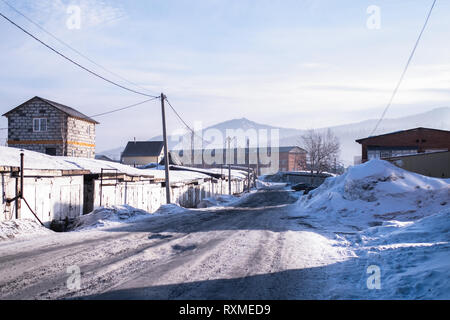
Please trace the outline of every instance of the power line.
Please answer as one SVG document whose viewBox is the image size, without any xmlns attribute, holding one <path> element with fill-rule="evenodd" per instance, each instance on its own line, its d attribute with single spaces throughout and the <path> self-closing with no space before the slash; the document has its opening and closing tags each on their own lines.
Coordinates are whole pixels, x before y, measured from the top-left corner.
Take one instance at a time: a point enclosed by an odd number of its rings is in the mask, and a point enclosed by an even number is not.
<svg viewBox="0 0 450 320">
<path fill-rule="evenodd" d="M 405 67 L 397 84 L 388 103 L 383 112 L 375 127 L 370 135 L 371 137 L 375 133 L 378 128 L 380 124 L 384 118 L 394 99 L 406 73 L 408 69 L 417 48 L 419 43 L 428 23 L 430 17 L 435 6 L 437 0 L 434 0 L 432 5 L 429 11 L 424 24 L 416 41 L 412 51 L 409 57 Z"/>
<path fill-rule="evenodd" d="M 56 36 L 36 22 L 34 21 L 5 0 L 0 0 L 4 3 L 9 7 L 28 21 L 47 34 L 60 43 L 90 62 L 100 68 L 112 75 L 122 80 L 143 90 L 147 90 L 147 89 L 133 82 L 114 72 L 109 70 L 105 67 L 99 64 L 67 43 Z"/>
<path fill-rule="evenodd" d="M 179 120 L 185 125 L 188 130 L 192 132 L 193 135 L 195 135 L 201 139 L 202 141 L 207 143 L 210 144 L 211 142 L 206 140 L 202 137 L 197 134 L 194 129 L 191 128 L 181 116 L 172 105 L 167 98 L 166 96 L 165 99 L 165 100 L 173 111 Z"/>
<path fill-rule="evenodd" d="M 124 107 L 116 109 L 106 112 L 90 116 L 90 118 L 94 118 L 117 112 L 120 111 L 132 108 L 143 104 L 160 98 L 161 97 L 157 97 L 149 99 L 148 99 L 144 101 L 137 103 Z"/>
<path fill-rule="evenodd" d="M 118 87 L 133 93 L 153 98 L 157 98 L 157 96 L 147 94 L 124 86 L 106 78 L 91 70 L 85 67 L 68 57 L 58 51 L 26 30 L 11 20 L 2 13 L 0 11 L 0 16 L 31 37 L 52 51 L 67 60 L 80 68 L 97 77 L 105 81 Z"/>
</svg>

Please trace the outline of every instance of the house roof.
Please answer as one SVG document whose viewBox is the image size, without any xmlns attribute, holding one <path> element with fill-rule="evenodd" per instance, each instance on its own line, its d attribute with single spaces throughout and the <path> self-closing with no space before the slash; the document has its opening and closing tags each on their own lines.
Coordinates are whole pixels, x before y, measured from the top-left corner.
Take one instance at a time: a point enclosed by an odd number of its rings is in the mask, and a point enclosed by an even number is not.
<svg viewBox="0 0 450 320">
<path fill-rule="evenodd" d="M 395 131 L 396 132 L 387 133 L 375 136 L 372 136 L 356 140 L 354 140 L 358 143 L 361 143 L 367 140 L 384 136 L 392 135 L 402 133 L 414 131 L 419 131 L 423 130 L 428 131 L 436 131 L 446 133 L 450 133 L 450 131 L 437 129 L 420 127 L 416 127 L 418 128 L 414 128 L 405 130 Z"/>
<path fill-rule="evenodd" d="M 129 141 L 125 149 L 122 154 L 122 157 L 136 157 L 155 156 L 159 156 L 163 148 L 164 144 L 162 141 Z"/>
<path fill-rule="evenodd" d="M 303 153 L 307 151 L 302 148 L 295 146 L 287 146 L 285 147 L 279 147 L 279 152 L 290 152 L 295 149 L 299 149 L 301 153 Z"/>
<path fill-rule="evenodd" d="M 100 123 L 78 111 L 72 108 L 62 104 L 46 99 L 36 96 L 35 97 L 25 102 L 4 114 L 2 115 L 7 117 L 10 113 L 20 108 L 26 104 L 36 99 L 40 100 L 68 115 L 75 118 L 96 124 Z"/>
</svg>

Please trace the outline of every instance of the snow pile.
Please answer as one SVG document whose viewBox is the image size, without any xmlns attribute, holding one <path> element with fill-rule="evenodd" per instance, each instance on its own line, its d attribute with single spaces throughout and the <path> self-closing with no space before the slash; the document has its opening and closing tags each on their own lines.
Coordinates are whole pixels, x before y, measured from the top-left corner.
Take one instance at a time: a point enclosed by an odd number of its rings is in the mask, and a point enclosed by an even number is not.
<svg viewBox="0 0 450 320">
<path fill-rule="evenodd" d="M 133 222 L 147 217 L 149 216 L 149 213 L 143 210 L 137 209 L 128 205 L 120 205 L 122 206 L 102 207 L 95 209 L 92 213 L 78 217 L 68 227 L 68 231 L 77 231 L 96 228 L 108 227 L 120 224 Z"/>
<path fill-rule="evenodd" d="M 368 227 L 382 224 L 383 221 L 392 220 L 406 221 L 419 219 L 441 210 L 450 203 L 450 179 L 440 179 L 427 177 L 403 170 L 386 161 L 374 159 L 364 164 L 352 167 L 343 175 L 326 179 L 320 187 L 301 198 L 298 204 L 298 211 L 303 215 L 310 215 L 320 219 L 324 219 L 331 223 L 340 223 L 351 226 L 359 230 Z"/>
<path fill-rule="evenodd" d="M 163 205 L 154 213 L 150 214 L 149 212 L 126 205 L 107 207 L 99 207 L 89 214 L 78 217 L 67 226 L 66 231 L 81 231 L 102 228 L 106 228 L 139 221 L 157 216 L 169 214 L 178 214 L 190 211 L 175 204 L 170 204 L 168 205 Z"/>
<path fill-rule="evenodd" d="M 165 204 L 167 205 L 163 205 L 153 214 L 151 215 L 174 214 L 180 214 L 185 213 L 189 211 L 189 209 L 184 208 L 176 204 Z"/>
<path fill-rule="evenodd" d="M 287 183 L 269 182 L 270 181 L 258 180 L 260 179 L 256 180 L 256 188 L 259 190 L 273 190 L 282 189 L 286 187 L 287 185 Z"/>
<path fill-rule="evenodd" d="M 197 208 L 202 208 L 219 207 L 223 207 L 239 199 L 237 196 L 231 195 L 219 195 L 221 196 L 207 198 L 203 199 L 197 206 Z"/>
<path fill-rule="evenodd" d="M 382 160 L 372 160 L 364 164 L 350 168 L 344 175 L 327 179 L 320 187 L 298 201 L 291 214 L 338 241 L 337 247 L 353 251 L 355 256 L 344 262 L 330 265 L 327 272 L 330 276 L 330 281 L 325 298 L 332 299 L 450 299 L 450 179 L 436 179 L 406 171 Z M 367 270 L 369 266 L 379 267 L 381 274 L 381 289 L 369 290 L 367 284 L 368 277 Z"/>
<path fill-rule="evenodd" d="M 330 292 L 333 297 L 349 298 L 392 299 L 450 299 L 450 208 L 413 222 L 388 221 L 382 226 L 370 228 L 358 235 L 358 244 L 354 250 L 358 257 L 359 264 L 350 264 L 344 272 L 338 272 L 337 277 L 347 278 L 345 282 L 336 285 Z M 370 265 L 375 265 L 379 267 L 381 272 L 380 284 L 381 288 L 377 290 L 367 290 L 367 277 L 356 276 L 355 270 L 364 270 Z M 359 292 L 355 291 L 355 287 L 359 288 Z"/>
<path fill-rule="evenodd" d="M 44 227 L 34 220 L 22 219 L 24 220 L 18 220 L 4 221 L 0 222 L 0 241 L 17 238 L 38 235 L 44 235 L 53 233 L 52 231 Z"/>
</svg>

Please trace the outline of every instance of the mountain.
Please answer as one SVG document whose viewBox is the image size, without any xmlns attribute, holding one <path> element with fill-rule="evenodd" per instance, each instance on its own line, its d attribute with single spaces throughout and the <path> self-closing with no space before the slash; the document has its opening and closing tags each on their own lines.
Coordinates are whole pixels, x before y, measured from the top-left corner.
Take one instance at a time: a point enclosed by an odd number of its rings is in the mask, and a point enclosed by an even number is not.
<svg viewBox="0 0 450 320">
<path fill-rule="evenodd" d="M 450 107 L 443 107 L 434 109 L 430 111 L 418 114 L 398 118 L 384 119 L 375 135 L 418 127 L 426 127 L 446 130 L 450 130 Z M 341 145 L 341 157 L 345 165 L 353 164 L 354 156 L 360 155 L 361 151 L 361 146 L 354 141 L 357 139 L 366 137 L 370 135 L 378 120 L 377 118 L 360 122 L 317 129 L 320 131 L 332 130 L 336 136 L 340 139 Z M 245 118 L 240 118 L 222 122 L 204 129 L 204 133 L 212 129 L 217 129 L 225 138 L 227 130 L 234 130 L 241 129 L 245 131 L 249 129 L 253 129 L 257 130 L 264 129 L 268 130 L 275 129 L 279 129 L 280 146 L 285 146 L 298 145 L 301 135 L 305 133 L 305 130 L 299 129 L 276 127 L 264 124 L 257 123 Z M 115 158 L 123 151 L 124 147 L 98 153 Z M 180 137 L 169 137 L 169 148 L 175 148 Z M 150 139 L 151 140 L 162 140 L 161 135 Z M 214 147 L 219 147 L 223 146 L 223 141 L 218 145 L 214 145 Z M 200 131 L 196 135 L 201 136 Z"/>
</svg>

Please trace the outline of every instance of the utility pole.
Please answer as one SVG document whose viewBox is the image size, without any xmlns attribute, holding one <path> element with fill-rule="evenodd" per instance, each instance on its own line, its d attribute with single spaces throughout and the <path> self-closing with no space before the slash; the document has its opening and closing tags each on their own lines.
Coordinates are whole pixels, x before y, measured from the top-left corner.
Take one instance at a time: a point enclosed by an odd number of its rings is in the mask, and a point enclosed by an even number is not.
<svg viewBox="0 0 450 320">
<path fill-rule="evenodd" d="M 250 141 L 251 140 L 247 139 L 248 158 L 248 166 L 247 170 L 248 168 L 247 179 L 247 191 L 249 194 L 250 190 Z"/>
<path fill-rule="evenodd" d="M 191 167 L 195 167 L 194 164 L 194 131 L 192 131 L 191 134 Z"/>
<path fill-rule="evenodd" d="M 167 204 L 171 203 L 170 187 L 169 174 L 169 154 L 168 149 L 167 134 L 166 129 L 165 108 L 164 103 L 165 99 L 165 95 L 161 92 L 161 99 L 162 121 L 163 132 L 164 148 L 165 170 L 165 178 L 166 196 L 166 200 Z"/>
<path fill-rule="evenodd" d="M 231 146 L 231 137 L 227 137 L 226 139 L 228 144 L 227 159 L 228 157 L 228 179 L 229 195 L 232 195 L 231 184 L 231 160 L 230 158 L 231 154 L 230 150 Z"/>
</svg>

